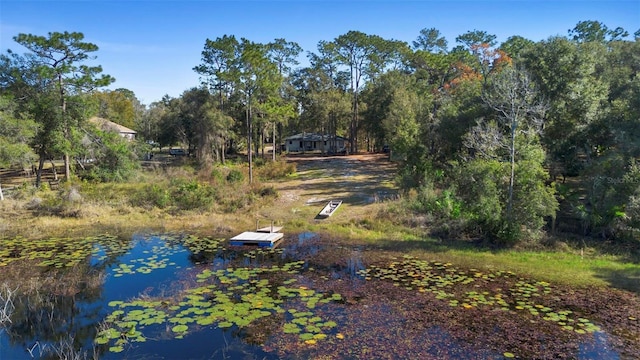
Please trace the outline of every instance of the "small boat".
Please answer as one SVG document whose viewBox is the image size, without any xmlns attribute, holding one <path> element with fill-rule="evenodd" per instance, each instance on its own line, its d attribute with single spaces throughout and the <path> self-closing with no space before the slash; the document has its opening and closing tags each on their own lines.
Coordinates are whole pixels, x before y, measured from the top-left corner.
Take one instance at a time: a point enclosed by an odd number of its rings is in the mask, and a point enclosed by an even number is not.
<svg viewBox="0 0 640 360">
<path fill-rule="evenodd" d="M 319 212 L 318 217 L 321 218 L 326 218 L 332 215 L 342 203 L 342 201 L 340 200 L 332 200 L 327 203 L 327 205 Z"/>
</svg>

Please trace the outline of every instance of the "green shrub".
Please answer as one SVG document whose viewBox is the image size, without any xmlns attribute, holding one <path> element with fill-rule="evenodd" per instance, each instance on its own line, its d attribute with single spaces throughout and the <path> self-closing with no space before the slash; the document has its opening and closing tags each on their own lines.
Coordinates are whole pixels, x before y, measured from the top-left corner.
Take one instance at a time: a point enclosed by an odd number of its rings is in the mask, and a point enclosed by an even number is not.
<svg viewBox="0 0 640 360">
<path fill-rule="evenodd" d="M 227 213 L 233 213 L 240 209 L 241 209 L 247 205 L 247 199 L 244 197 L 237 197 L 229 199 L 223 203 L 223 211 Z"/>
<path fill-rule="evenodd" d="M 202 184 L 195 180 L 188 181 L 181 179 L 174 181 L 171 190 L 171 196 L 176 207 L 181 210 L 185 210 L 208 209 L 215 200 L 216 194 L 215 189 L 209 185 L 205 184 Z"/>
<path fill-rule="evenodd" d="M 271 180 L 276 179 L 283 178 L 292 174 L 296 172 L 296 165 L 281 159 L 274 162 L 269 162 L 261 166 L 257 169 L 257 173 L 260 178 L 264 180 Z"/>
<path fill-rule="evenodd" d="M 39 189 L 34 186 L 28 182 L 23 182 L 23 183 L 7 192 L 7 194 L 11 194 L 12 199 L 21 200 L 28 199 L 32 197 L 37 193 Z M 49 189 L 49 184 L 45 181 L 43 181 L 40 186 L 40 190 L 48 191 Z"/>
<path fill-rule="evenodd" d="M 420 187 L 418 192 L 410 203 L 411 209 L 417 212 L 431 214 L 440 218 L 449 219 L 458 219 L 462 213 L 462 203 L 455 195 L 455 190 L 451 188 L 439 191 L 434 187 L 433 183 L 429 181 L 425 181 L 425 184 Z"/>
<path fill-rule="evenodd" d="M 264 187 L 259 190 L 259 192 L 258 192 L 261 197 L 277 197 L 278 195 L 277 190 L 272 186 L 267 186 L 269 187 Z"/>
<path fill-rule="evenodd" d="M 52 216 L 56 216 L 64 218 L 78 218 L 82 217 L 82 211 L 84 202 L 82 197 L 76 187 L 67 185 L 56 192 L 46 192 L 42 198 L 39 197 L 35 197 L 24 206 L 28 209 L 32 210 L 39 215 Z"/>
<path fill-rule="evenodd" d="M 507 208 L 510 167 L 509 163 L 492 160 L 477 159 L 455 167 L 452 178 L 456 183 L 456 195 L 464 204 L 462 216 L 469 220 L 470 230 L 477 232 L 475 236 L 481 236 L 491 241 L 502 245 L 513 244 L 519 241 L 524 234 L 534 235 L 540 231 L 544 224 L 544 217 L 554 217 L 557 206 L 554 187 L 546 184 L 548 174 L 538 161 L 523 160 L 516 164 L 515 173 L 516 182 L 513 191 L 513 206 L 510 213 Z"/>
<path fill-rule="evenodd" d="M 171 205 L 171 197 L 168 190 L 162 186 L 155 184 L 145 186 L 140 192 L 133 196 L 131 201 L 133 206 L 152 207 L 165 208 Z"/>
<path fill-rule="evenodd" d="M 226 180 L 230 183 L 238 183 L 244 181 L 244 174 L 240 171 L 236 169 L 232 169 L 227 175 Z"/>
<path fill-rule="evenodd" d="M 136 149 L 136 143 L 124 139 L 118 135 L 112 132 L 107 132 L 97 131 L 96 134 L 101 140 L 98 144 L 92 144 L 96 147 L 95 152 L 96 161 L 94 165 L 87 173 L 83 175 L 85 179 L 104 182 L 120 182 L 128 180 L 133 176 L 140 167 L 139 163 L 137 151 L 145 151 L 147 148 Z"/>
<path fill-rule="evenodd" d="M 210 175 L 212 182 L 219 184 L 223 183 L 225 179 L 225 176 L 223 172 L 220 168 L 216 167 L 215 167 L 211 170 Z"/>
</svg>

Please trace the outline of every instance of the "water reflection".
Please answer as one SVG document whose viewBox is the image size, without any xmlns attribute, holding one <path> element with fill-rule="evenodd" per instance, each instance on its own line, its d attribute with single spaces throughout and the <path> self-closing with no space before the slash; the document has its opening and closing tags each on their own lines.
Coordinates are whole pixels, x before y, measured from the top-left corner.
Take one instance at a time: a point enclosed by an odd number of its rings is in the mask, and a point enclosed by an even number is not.
<svg viewBox="0 0 640 360">
<path fill-rule="evenodd" d="M 606 359 L 615 360 L 620 358 L 617 352 L 610 348 L 608 336 L 605 332 L 599 331 L 594 333 L 592 340 L 581 344 L 578 356 L 579 359 Z"/>
</svg>

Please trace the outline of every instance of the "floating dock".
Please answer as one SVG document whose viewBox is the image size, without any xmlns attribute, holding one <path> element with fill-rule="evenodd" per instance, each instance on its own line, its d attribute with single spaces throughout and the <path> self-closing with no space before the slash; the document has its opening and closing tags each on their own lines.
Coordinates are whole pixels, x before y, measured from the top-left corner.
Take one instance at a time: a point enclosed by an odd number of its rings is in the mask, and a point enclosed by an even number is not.
<svg viewBox="0 0 640 360">
<path fill-rule="evenodd" d="M 282 226 L 274 226 L 272 221 L 271 226 L 259 228 L 256 222 L 256 232 L 250 231 L 244 232 L 230 239 L 230 245 L 235 246 L 253 246 L 274 248 L 281 242 L 284 234 L 280 232 L 283 228 Z"/>
<path fill-rule="evenodd" d="M 235 246 L 244 246 L 275 247 L 279 244 L 283 237 L 284 233 L 274 232 L 255 232 L 247 231 L 249 232 L 244 232 L 230 239 L 230 245 Z"/>
</svg>

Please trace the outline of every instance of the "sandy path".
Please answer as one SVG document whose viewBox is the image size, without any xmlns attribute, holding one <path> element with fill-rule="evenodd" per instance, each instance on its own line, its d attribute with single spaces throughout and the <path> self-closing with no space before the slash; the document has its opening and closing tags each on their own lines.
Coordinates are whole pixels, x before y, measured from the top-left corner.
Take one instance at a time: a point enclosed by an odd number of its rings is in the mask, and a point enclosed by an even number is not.
<svg viewBox="0 0 640 360">
<path fill-rule="evenodd" d="M 288 209 L 295 213 L 302 211 L 309 214 L 319 211 L 328 200 L 338 199 L 343 201 L 343 207 L 348 207 L 348 212 L 343 209 L 339 212 L 342 218 L 357 216 L 368 210 L 368 206 L 396 196 L 397 192 L 393 184 L 393 178 L 395 174 L 395 164 L 388 161 L 387 157 L 381 154 L 323 157 L 291 157 L 287 160 L 296 163 L 297 169 L 297 176 L 273 184 L 280 196 L 275 204 L 284 210 Z M 265 217 L 278 212 L 270 207 L 261 211 Z"/>
</svg>

